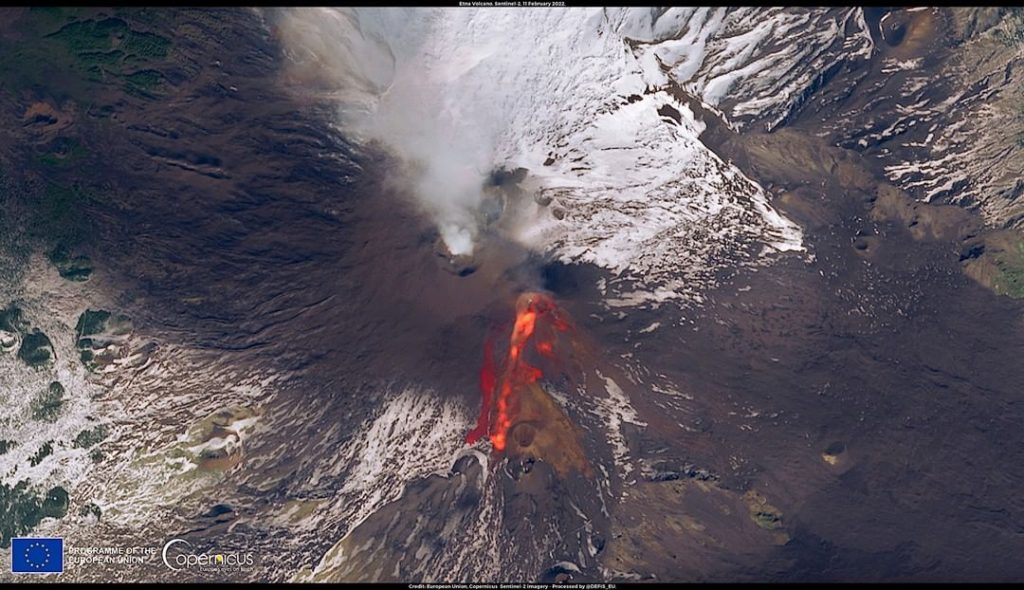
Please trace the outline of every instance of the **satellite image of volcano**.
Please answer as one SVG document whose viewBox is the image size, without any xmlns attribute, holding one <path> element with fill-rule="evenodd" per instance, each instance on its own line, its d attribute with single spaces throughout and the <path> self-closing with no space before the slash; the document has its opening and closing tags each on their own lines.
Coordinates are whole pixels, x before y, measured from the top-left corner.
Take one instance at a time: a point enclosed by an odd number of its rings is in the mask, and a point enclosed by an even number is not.
<svg viewBox="0 0 1024 590">
<path fill-rule="evenodd" d="M 920 8 L 599 8 L 544 2 L 469 2 L 434 8 L 0 8 L 0 582 L 542 582 L 1024 582 L 1024 9 L 1007 7 Z"/>
</svg>

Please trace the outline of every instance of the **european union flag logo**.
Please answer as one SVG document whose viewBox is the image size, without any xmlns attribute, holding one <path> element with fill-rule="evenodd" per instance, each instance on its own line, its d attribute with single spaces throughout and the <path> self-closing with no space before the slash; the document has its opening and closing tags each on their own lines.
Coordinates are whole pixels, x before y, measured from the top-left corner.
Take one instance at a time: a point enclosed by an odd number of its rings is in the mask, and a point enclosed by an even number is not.
<svg viewBox="0 0 1024 590">
<path fill-rule="evenodd" d="M 63 573 L 63 538 L 12 538 L 12 573 Z"/>
</svg>

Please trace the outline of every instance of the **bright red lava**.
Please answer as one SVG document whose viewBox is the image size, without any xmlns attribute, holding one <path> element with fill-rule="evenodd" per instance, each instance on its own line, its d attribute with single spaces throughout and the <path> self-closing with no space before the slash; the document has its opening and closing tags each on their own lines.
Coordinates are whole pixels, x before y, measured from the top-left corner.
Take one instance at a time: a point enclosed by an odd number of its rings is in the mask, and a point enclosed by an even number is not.
<svg viewBox="0 0 1024 590">
<path fill-rule="evenodd" d="M 481 369 L 479 386 L 482 398 L 481 410 L 477 426 L 467 434 L 466 439 L 467 443 L 472 444 L 488 433 L 492 396 L 496 382 L 493 340 L 489 337 L 485 342 L 484 349 L 484 361 Z"/>
<path fill-rule="evenodd" d="M 516 392 L 522 387 L 537 382 L 543 375 L 541 369 L 530 364 L 523 356 L 532 339 L 536 352 L 549 359 L 554 359 L 555 333 L 552 329 L 563 332 L 569 329 L 569 325 L 550 296 L 538 293 L 525 293 L 519 297 L 516 307 L 516 319 L 510 336 L 508 353 L 499 380 L 494 351 L 494 343 L 490 338 L 486 341 L 484 349 L 484 362 L 480 375 L 480 386 L 482 398 L 481 412 L 477 426 L 466 435 L 466 442 L 472 444 L 488 433 L 495 451 L 505 450 L 508 432 L 513 423 Z M 496 409 L 494 405 L 495 391 L 497 395 Z M 490 417 L 495 414 L 493 422 Z"/>
</svg>

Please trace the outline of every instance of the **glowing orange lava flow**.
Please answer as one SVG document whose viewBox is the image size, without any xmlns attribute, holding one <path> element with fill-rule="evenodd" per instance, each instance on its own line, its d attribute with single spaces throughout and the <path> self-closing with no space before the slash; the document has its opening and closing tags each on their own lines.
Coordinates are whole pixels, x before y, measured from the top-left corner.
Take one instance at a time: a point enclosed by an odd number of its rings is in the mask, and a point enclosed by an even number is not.
<svg viewBox="0 0 1024 590">
<path fill-rule="evenodd" d="M 538 293 L 525 293 L 519 297 L 516 307 L 516 317 L 510 338 L 507 356 L 501 380 L 497 379 L 493 354 L 493 343 L 489 339 L 485 346 L 485 357 L 480 379 L 480 385 L 483 403 L 478 424 L 465 438 L 470 445 L 488 432 L 495 452 L 505 450 L 509 429 L 513 426 L 517 392 L 522 388 L 538 381 L 543 375 L 541 369 L 528 363 L 524 354 L 532 339 L 535 343 L 535 350 L 544 357 L 554 359 L 555 334 L 550 328 L 563 332 L 569 329 L 569 325 L 549 296 Z M 493 425 L 490 420 L 492 399 L 497 388 L 496 414 Z"/>
<path fill-rule="evenodd" d="M 481 410 L 477 426 L 467 434 L 466 440 L 469 444 L 473 444 L 483 436 L 488 433 L 489 427 L 492 397 L 496 382 L 496 376 L 494 363 L 493 342 L 489 337 L 484 345 L 484 362 L 480 375 L 480 388 L 482 396 Z"/>
</svg>

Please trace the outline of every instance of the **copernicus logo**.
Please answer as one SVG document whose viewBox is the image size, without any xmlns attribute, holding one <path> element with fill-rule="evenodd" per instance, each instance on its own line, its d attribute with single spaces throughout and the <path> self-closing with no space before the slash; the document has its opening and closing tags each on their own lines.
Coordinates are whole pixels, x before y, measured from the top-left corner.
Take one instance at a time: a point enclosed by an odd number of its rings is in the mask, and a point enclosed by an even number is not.
<svg viewBox="0 0 1024 590">
<path fill-rule="evenodd" d="M 203 553 L 198 553 L 192 550 L 192 544 L 186 540 L 175 538 L 165 544 L 162 551 L 162 558 L 165 565 L 173 571 L 197 569 L 208 572 L 222 572 L 246 570 L 254 566 L 255 560 L 253 553 L 240 551 L 222 552 L 211 551 Z"/>
</svg>

